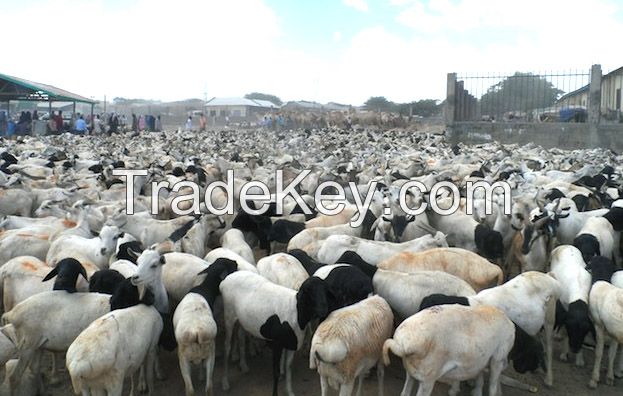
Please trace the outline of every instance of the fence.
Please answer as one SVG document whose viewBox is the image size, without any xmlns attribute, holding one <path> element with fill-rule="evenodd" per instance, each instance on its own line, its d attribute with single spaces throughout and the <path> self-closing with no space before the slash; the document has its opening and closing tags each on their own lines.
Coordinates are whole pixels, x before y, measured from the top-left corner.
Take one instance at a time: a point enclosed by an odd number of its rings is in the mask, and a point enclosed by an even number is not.
<svg viewBox="0 0 623 396">
<path fill-rule="evenodd" d="M 601 65 L 593 65 L 590 69 L 561 72 L 541 72 L 506 74 L 463 74 L 449 73 L 447 81 L 447 96 L 444 111 L 445 122 L 450 138 L 455 141 L 478 142 L 497 140 L 501 142 L 526 143 L 531 141 L 546 147 L 576 148 L 580 147 L 616 145 L 617 150 L 623 150 L 623 139 L 618 138 L 623 132 L 621 93 L 623 86 L 623 67 L 602 76 Z"/>
<path fill-rule="evenodd" d="M 455 121 L 524 121 L 531 122 L 554 121 L 566 121 L 571 116 L 575 122 L 585 122 L 587 118 L 588 90 L 590 75 L 590 71 L 576 71 L 556 72 L 517 73 L 510 75 L 492 73 L 460 75 L 456 77 L 455 100 Z M 561 110 L 569 110 L 563 112 L 561 117 Z"/>
</svg>

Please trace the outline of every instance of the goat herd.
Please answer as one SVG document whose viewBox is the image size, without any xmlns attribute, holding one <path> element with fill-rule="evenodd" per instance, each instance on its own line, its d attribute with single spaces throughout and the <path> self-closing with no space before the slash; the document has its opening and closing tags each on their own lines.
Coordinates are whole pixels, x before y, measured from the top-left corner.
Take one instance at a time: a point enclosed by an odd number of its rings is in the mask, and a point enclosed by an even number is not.
<svg viewBox="0 0 623 396">
<path fill-rule="evenodd" d="M 450 395 L 457 395 L 464 380 L 477 396 L 482 394 L 487 375 L 489 396 L 499 395 L 503 384 L 528 392 L 537 391 L 512 372 L 544 374 L 545 392 L 556 387 L 553 361 L 555 332 L 562 337 L 560 359 L 574 358 L 576 366 L 585 366 L 583 350 L 595 348 L 589 387 L 599 387 L 604 344 L 610 344 L 605 383 L 612 385 L 623 364 L 616 364 L 618 343 L 623 341 L 623 273 L 616 270 L 621 263 L 620 234 L 623 224 L 622 158 L 609 150 L 546 150 L 532 145 L 522 146 L 446 144 L 443 136 L 397 130 L 390 131 L 325 129 L 275 132 L 247 130 L 202 133 L 174 132 L 85 137 L 66 135 L 2 141 L 0 152 L 0 290 L 3 316 L 0 337 L 0 365 L 5 366 L 5 395 L 55 394 L 53 384 L 70 379 L 74 393 L 84 395 L 121 395 L 125 386 L 131 393 L 168 394 L 182 390 L 161 392 L 154 378 L 175 377 L 177 370 L 163 370 L 162 356 L 176 350 L 186 394 L 214 393 L 215 362 L 223 376 L 219 388 L 236 392 L 246 378 L 229 384 L 229 362 L 237 361 L 242 373 L 257 369 L 246 360 L 270 348 L 272 375 L 258 394 L 277 394 L 282 373 L 288 395 L 305 391 L 293 385 L 292 365 L 296 355 L 319 374 L 322 396 L 337 388 L 341 396 L 359 392 L 369 371 L 375 367 L 380 395 L 383 391 L 384 367 L 400 359 L 406 372 L 402 395 L 410 395 L 417 380 L 419 396 L 431 395 L 436 381 L 448 383 Z M 306 203 L 314 208 L 314 191 L 321 182 L 355 183 L 357 188 L 346 195 L 346 207 L 337 215 L 303 213 L 301 202 L 287 197 L 280 217 L 272 204 L 264 214 L 251 214 L 237 206 L 233 213 L 215 216 L 202 202 L 199 214 L 177 215 L 171 210 L 185 190 L 155 190 L 157 215 L 151 213 L 154 182 L 194 181 L 202 190 L 234 169 L 236 199 L 245 180 L 262 181 L 274 193 L 278 168 L 290 182 L 305 168 L 312 171 L 296 188 Z M 405 198 L 411 206 L 434 201 L 441 207 L 451 206 L 452 197 L 411 189 L 401 196 L 400 189 L 410 180 L 418 180 L 430 190 L 436 182 L 451 181 L 463 192 L 468 181 L 506 182 L 512 193 L 511 211 L 507 213 L 500 188 L 493 195 L 476 194 L 471 215 L 462 197 L 457 212 L 442 216 L 431 210 L 412 216 L 400 204 Z M 114 169 L 146 169 L 148 174 L 134 178 L 134 215 L 126 214 L 126 178 L 113 175 Z M 356 207 L 373 181 L 370 204 L 364 213 Z M 227 199 L 225 190 L 214 190 L 211 197 L 222 202 Z M 364 215 L 361 225 L 353 227 L 349 221 Z M 225 348 L 216 348 L 217 333 Z M 250 208 L 261 204 L 250 199 Z M 570 392 L 586 393 L 585 387 Z"/>
</svg>

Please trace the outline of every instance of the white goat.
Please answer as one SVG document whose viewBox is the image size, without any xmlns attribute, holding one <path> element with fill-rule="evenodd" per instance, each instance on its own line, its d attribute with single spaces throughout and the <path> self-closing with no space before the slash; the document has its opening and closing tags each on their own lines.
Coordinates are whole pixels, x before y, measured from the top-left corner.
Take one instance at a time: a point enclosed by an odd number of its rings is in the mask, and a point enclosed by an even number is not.
<svg viewBox="0 0 623 396">
<path fill-rule="evenodd" d="M 340 256 L 347 251 L 353 251 L 360 255 L 365 261 L 373 265 L 378 265 L 381 261 L 398 253 L 403 252 L 418 252 L 430 249 L 448 246 L 446 242 L 444 234 L 439 232 L 435 236 L 427 235 L 411 241 L 399 243 L 372 241 L 345 235 L 334 235 L 327 238 L 318 252 L 318 260 L 323 263 L 330 264 L 336 263 Z"/>
<path fill-rule="evenodd" d="M 415 379 L 419 382 L 418 396 L 431 396 L 436 381 L 440 380 L 452 382 L 451 395 L 457 395 L 460 381 L 476 377 L 476 388 L 473 395 L 481 395 L 484 381 L 484 371 L 488 366 L 490 370 L 489 387 L 489 396 L 499 395 L 501 374 L 507 365 L 507 357 L 513 346 L 515 335 L 515 327 L 503 311 L 491 306 L 468 307 L 457 305 L 445 305 L 426 309 L 408 318 L 396 330 L 392 338 L 386 341 L 383 347 L 384 363 L 389 365 L 389 351 L 402 358 L 407 374 L 401 396 L 407 396 L 411 394 Z"/>
<path fill-rule="evenodd" d="M 276 284 L 284 286 L 297 291 L 301 285 L 309 276 L 302 264 L 295 257 L 285 253 L 277 253 L 272 255 L 264 257 L 257 262 L 257 267 L 258 273 L 267 279 Z"/>
<path fill-rule="evenodd" d="M 69 293 L 63 290 L 58 290 L 35 294 L 17 305 L 10 311 L 3 315 L 3 322 L 12 324 L 15 330 L 16 338 L 19 354 L 19 362 L 10 380 L 12 389 L 16 386 L 25 369 L 30 366 L 35 377 L 40 381 L 40 375 L 38 362 L 43 349 L 54 352 L 65 352 L 77 336 L 93 321 L 110 311 L 110 295 L 95 293 Z"/>
<path fill-rule="evenodd" d="M 106 391 L 108 395 L 122 395 L 124 378 L 131 375 L 144 365 L 147 388 L 149 396 L 153 391 L 153 377 L 156 349 L 163 325 L 162 320 L 158 312 L 154 307 L 141 304 L 131 307 L 112 311 L 96 320 L 79 334 L 67 350 L 66 361 L 67 368 L 72 380 L 74 392 L 85 394 Z"/>
<path fill-rule="evenodd" d="M 256 264 L 255 257 L 253 251 L 249 245 L 246 241 L 243 232 L 237 229 L 233 228 L 226 231 L 221 238 L 221 246 L 237 254 L 243 258 L 248 262 L 252 264 Z"/>
<path fill-rule="evenodd" d="M 58 238 L 51 244 L 46 257 L 47 264 L 52 267 L 56 266 L 57 262 L 65 258 L 70 257 L 74 258 L 79 261 L 84 265 L 92 264 L 101 269 L 107 268 L 109 264 L 109 258 L 115 251 L 116 244 L 118 239 L 124 235 L 114 226 L 104 226 L 97 237 L 89 239 L 73 235 L 66 236 Z"/>
<path fill-rule="evenodd" d="M 49 240 L 53 229 L 49 227 L 39 225 L 5 231 L 0 234 L 0 266 L 13 258 L 25 255 L 33 256 L 44 261 L 51 245 Z"/>
<path fill-rule="evenodd" d="M 623 289 L 604 281 L 598 281 L 592 287 L 589 296 L 589 302 L 590 314 L 594 324 L 596 333 L 596 337 L 595 360 L 591 378 L 588 384 L 590 388 L 596 388 L 600 378 L 601 362 L 603 355 L 604 345 L 607 338 L 611 338 L 609 353 L 607 378 L 606 383 L 611 386 L 614 382 L 614 372 L 613 367 L 616 354 L 618 348 L 618 344 L 623 343 Z"/>
<path fill-rule="evenodd" d="M 405 252 L 397 254 L 386 259 L 378 264 L 378 268 L 393 271 L 412 273 L 413 272 L 425 270 L 432 271 L 443 271 L 456 276 L 462 279 L 472 286 L 477 292 L 485 288 L 501 284 L 503 280 L 502 270 L 496 265 L 491 263 L 484 258 L 470 251 L 458 248 L 437 248 L 419 252 Z"/>
<path fill-rule="evenodd" d="M 310 369 L 317 368 L 320 378 L 322 396 L 327 396 L 329 385 L 334 388 L 339 388 L 340 395 L 351 396 L 357 377 L 359 381 L 357 395 L 361 394 L 363 379 L 368 370 L 377 365 L 379 395 L 383 396 L 383 386 L 384 368 L 382 362 L 382 354 L 383 344 L 391 335 L 393 327 L 393 315 L 390 307 L 384 299 L 378 296 L 372 296 L 355 304 L 333 311 L 317 328 L 312 339 L 310 354 Z"/>
<path fill-rule="evenodd" d="M 399 272 L 378 269 L 375 273 L 372 279 L 375 293 L 384 298 L 397 314 L 399 318 L 405 319 L 418 312 L 423 298 L 429 295 L 437 293 L 449 295 L 466 297 L 475 295 L 476 293 L 472 287 L 465 281 L 453 275 L 439 271 L 419 271 L 407 274 Z"/>
</svg>

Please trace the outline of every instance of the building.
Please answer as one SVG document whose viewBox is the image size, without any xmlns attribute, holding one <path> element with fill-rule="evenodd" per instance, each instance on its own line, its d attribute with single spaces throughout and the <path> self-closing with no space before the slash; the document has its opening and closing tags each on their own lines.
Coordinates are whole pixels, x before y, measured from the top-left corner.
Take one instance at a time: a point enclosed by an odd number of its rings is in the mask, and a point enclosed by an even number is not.
<svg viewBox="0 0 623 396">
<path fill-rule="evenodd" d="M 323 104 L 311 101 L 299 100 L 301 101 L 290 101 L 286 103 L 283 107 L 284 110 L 291 111 L 302 111 L 321 112 L 323 109 Z"/>
<path fill-rule="evenodd" d="M 619 120 L 623 111 L 621 96 L 621 90 L 623 87 L 623 67 L 621 67 L 602 77 L 601 92 L 601 112 L 605 117 L 607 119 L 615 119 Z"/>
<path fill-rule="evenodd" d="M 601 88 L 601 114 L 608 120 L 619 120 L 623 111 L 621 96 L 621 90 L 623 87 L 623 66 L 602 77 Z M 557 102 L 558 106 L 574 108 L 578 107 L 586 109 L 588 105 L 589 85 L 587 85 L 562 96 Z"/>
<path fill-rule="evenodd" d="M 292 111 L 322 112 L 339 111 L 343 111 L 341 112 L 352 110 L 352 106 L 331 102 L 326 104 L 322 104 L 317 102 L 311 101 L 299 100 L 301 101 L 291 101 L 286 103 L 282 108 L 283 110 Z"/>
<path fill-rule="evenodd" d="M 568 93 L 559 98 L 557 102 L 557 107 L 581 107 L 586 108 L 588 104 L 588 100 L 589 86 L 587 85 Z"/>
<path fill-rule="evenodd" d="M 97 101 L 64 90 L 51 85 L 36 82 L 17 77 L 6 75 L 0 73 L 0 102 L 6 102 L 5 106 L 1 106 L 0 109 L 6 108 L 9 112 L 12 110 L 37 110 L 38 112 L 46 110 L 50 113 L 54 110 L 62 109 L 66 114 L 70 109 L 72 114 L 76 113 L 76 104 L 80 105 L 90 107 L 90 113 L 93 114 L 93 109 Z M 86 113 L 83 109 L 82 113 Z M 13 101 L 13 108 L 11 105 Z"/>
<path fill-rule="evenodd" d="M 206 116 L 218 120 L 222 120 L 226 117 L 235 122 L 242 121 L 249 121 L 259 119 L 268 112 L 279 110 L 279 106 L 267 100 L 262 100 L 242 98 L 220 98 L 214 97 L 206 102 L 205 106 Z"/>
</svg>

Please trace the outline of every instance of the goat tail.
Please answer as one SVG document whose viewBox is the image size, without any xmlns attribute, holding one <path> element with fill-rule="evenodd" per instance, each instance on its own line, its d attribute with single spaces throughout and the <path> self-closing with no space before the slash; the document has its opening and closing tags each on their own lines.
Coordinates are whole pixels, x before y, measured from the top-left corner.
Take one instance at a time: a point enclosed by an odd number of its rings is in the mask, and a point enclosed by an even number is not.
<svg viewBox="0 0 623 396">
<path fill-rule="evenodd" d="M 85 360 L 79 360 L 68 362 L 67 368 L 70 375 L 73 389 L 75 394 L 81 394 L 83 386 L 82 382 L 82 378 L 84 374 L 90 371 L 90 364 Z"/>
<path fill-rule="evenodd" d="M 385 341 L 383 345 L 382 353 L 383 357 L 383 362 L 387 367 L 390 363 L 390 357 L 389 353 L 390 351 L 399 357 L 403 357 L 404 353 L 401 346 L 393 339 L 390 338 Z"/>
</svg>

